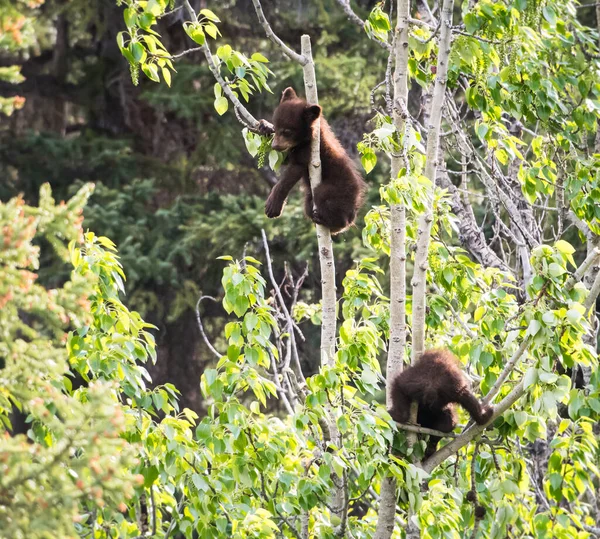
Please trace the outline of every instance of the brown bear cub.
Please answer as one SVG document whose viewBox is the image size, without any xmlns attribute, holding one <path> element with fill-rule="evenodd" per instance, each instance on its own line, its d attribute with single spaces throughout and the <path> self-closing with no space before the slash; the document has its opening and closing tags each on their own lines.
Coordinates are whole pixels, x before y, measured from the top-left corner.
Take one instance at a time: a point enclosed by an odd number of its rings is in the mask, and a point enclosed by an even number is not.
<svg viewBox="0 0 600 539">
<path fill-rule="evenodd" d="M 405 423 L 409 420 L 410 406 L 413 400 L 418 402 L 418 414 L 417 421 L 420 426 L 450 433 L 457 425 L 457 419 L 454 404 L 457 403 L 467 410 L 473 419 L 480 425 L 487 423 L 493 414 L 493 407 L 482 404 L 471 391 L 469 382 L 462 370 L 458 360 L 449 350 L 430 350 L 424 352 L 420 359 L 412 366 L 405 369 L 392 380 L 392 407 L 389 413 L 394 420 L 400 423 Z M 425 454 L 425 459 L 435 452 L 440 438 L 431 435 Z"/>
<path fill-rule="evenodd" d="M 308 105 L 306 101 L 298 97 L 291 86 L 284 91 L 279 105 L 275 110 L 273 119 L 274 129 L 273 149 L 288 152 L 286 168 L 280 180 L 272 189 L 265 206 L 265 213 L 270 219 L 280 216 L 289 192 L 301 178 L 305 187 L 305 214 L 316 223 L 328 227 L 333 234 L 341 232 L 353 224 L 358 210 L 362 204 L 366 185 L 349 157 L 321 115 L 321 107 L 317 105 Z M 314 204 L 309 178 L 310 148 L 314 121 L 320 117 L 320 154 L 322 175 L 321 183 L 314 191 Z M 261 121 L 261 133 L 266 134 L 272 132 Z"/>
</svg>

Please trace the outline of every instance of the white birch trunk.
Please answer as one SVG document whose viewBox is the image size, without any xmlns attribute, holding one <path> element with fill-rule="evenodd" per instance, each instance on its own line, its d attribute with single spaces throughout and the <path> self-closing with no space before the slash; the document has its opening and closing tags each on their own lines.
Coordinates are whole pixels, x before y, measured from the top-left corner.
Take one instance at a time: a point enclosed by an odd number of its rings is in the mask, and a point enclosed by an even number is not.
<svg viewBox="0 0 600 539">
<path fill-rule="evenodd" d="M 320 225 L 316 225 L 321 274 L 322 296 L 321 355 L 321 366 L 333 364 L 335 349 L 336 323 L 336 300 L 335 271 L 332 240 L 330 230 Z M 310 36 L 304 34 L 301 38 L 301 53 L 305 61 L 303 67 L 306 101 L 310 104 L 318 104 L 318 97 L 314 64 L 311 48 Z M 347 519 L 347 508 L 346 475 L 341 476 L 333 475 L 334 490 L 331 509 L 340 522 L 335 531 L 336 536 L 341 537 L 345 535 Z M 311 158 L 309 166 L 309 174 L 311 189 L 313 193 L 321 181 L 320 140 L 320 118 L 314 122 L 311 145 Z M 328 419 L 330 439 L 337 447 L 341 447 L 342 443 L 334 414 L 329 410 Z"/>
<path fill-rule="evenodd" d="M 321 365 L 332 364 L 335 349 L 336 321 L 336 299 L 335 268 L 331 235 L 329 229 L 320 225 L 316 225 L 321 274 L 322 296 L 321 356 Z M 306 62 L 303 66 L 306 99 L 309 104 L 318 104 L 318 97 L 314 65 L 311 49 L 310 36 L 304 34 L 301 38 L 301 50 Z M 314 123 L 311 146 L 311 159 L 309 167 L 309 173 L 311 189 L 314 193 L 321 181 L 320 142 L 320 118 Z"/>
<path fill-rule="evenodd" d="M 412 359 L 413 363 L 421 356 L 424 350 L 425 334 L 426 294 L 426 280 L 428 264 L 428 253 L 433 215 L 433 189 L 436 179 L 440 128 L 442 116 L 447 79 L 448 61 L 450 50 L 453 0 L 444 0 L 441 15 L 441 31 L 438 52 L 437 72 L 429 118 L 425 175 L 432 182 L 432 191 L 430 200 L 424 213 L 419 220 L 417 236 L 417 245 L 415 259 L 415 265 L 412 282 L 413 287 L 412 350 Z"/>
<path fill-rule="evenodd" d="M 391 380 L 403 369 L 406 340 L 406 210 L 403 204 L 394 204 L 391 209 L 390 290 L 390 334 L 386 373 L 386 406 L 391 408 Z M 395 58 L 393 116 L 395 126 L 399 134 L 404 133 L 404 121 L 401 110 L 407 108 L 408 92 L 408 29 L 410 9 L 409 0 L 398 0 L 397 19 L 394 42 L 394 51 Z M 380 491 L 380 501 L 378 519 L 374 539 L 389 539 L 393 532 L 395 523 L 397 486 L 395 478 L 388 474 L 382 481 Z M 401 168 L 401 156 L 391 158 L 391 180 L 396 179 Z"/>
</svg>

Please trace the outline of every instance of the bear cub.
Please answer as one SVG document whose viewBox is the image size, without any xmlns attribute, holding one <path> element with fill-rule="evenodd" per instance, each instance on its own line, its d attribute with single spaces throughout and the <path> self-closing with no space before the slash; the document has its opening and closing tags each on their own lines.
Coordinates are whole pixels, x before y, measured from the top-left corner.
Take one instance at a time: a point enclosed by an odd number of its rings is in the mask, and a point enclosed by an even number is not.
<svg viewBox="0 0 600 539">
<path fill-rule="evenodd" d="M 334 234 L 344 231 L 353 224 L 358 210 L 362 205 L 366 185 L 349 157 L 321 115 L 322 109 L 317 105 L 308 105 L 306 101 L 298 97 L 292 87 L 285 90 L 273 116 L 274 136 L 272 146 L 276 151 L 288 152 L 286 167 L 281 178 L 272 189 L 265 205 L 265 213 L 270 219 L 280 216 L 289 193 L 296 183 L 302 179 L 305 187 L 305 214 L 316 223 L 327 227 Z M 314 123 L 320 116 L 320 154 L 322 175 L 321 183 L 314 191 L 314 204 L 309 178 L 310 148 Z M 260 133 L 270 135 L 273 131 L 265 122 L 261 122 Z"/>
<path fill-rule="evenodd" d="M 493 407 L 481 403 L 471 391 L 469 382 L 462 370 L 458 359 L 449 350 L 430 350 L 424 352 L 420 359 L 412 366 L 405 369 L 392 380 L 392 408 L 388 411 L 395 422 L 406 423 L 409 419 L 410 407 L 413 400 L 418 402 L 418 414 L 417 421 L 420 426 L 450 433 L 458 423 L 454 406 L 457 403 L 467 410 L 473 419 L 480 425 L 487 423 L 493 414 Z M 435 452 L 440 438 L 431 435 L 425 454 L 425 459 Z"/>
</svg>

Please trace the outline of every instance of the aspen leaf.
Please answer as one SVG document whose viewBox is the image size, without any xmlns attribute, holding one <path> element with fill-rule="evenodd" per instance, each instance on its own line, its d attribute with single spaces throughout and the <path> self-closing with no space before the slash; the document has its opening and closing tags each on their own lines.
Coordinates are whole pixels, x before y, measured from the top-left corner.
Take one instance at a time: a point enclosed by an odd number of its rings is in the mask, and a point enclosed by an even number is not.
<svg viewBox="0 0 600 539">
<path fill-rule="evenodd" d="M 223 115 L 228 109 L 228 101 L 226 97 L 222 96 L 216 98 L 214 104 L 215 109 L 219 115 Z"/>
<path fill-rule="evenodd" d="M 213 22 L 221 22 L 217 15 L 215 13 L 208 9 L 202 9 L 201 11 L 200 9 L 200 14 L 205 17 L 209 20 Z"/>
<path fill-rule="evenodd" d="M 171 85 L 171 74 L 168 68 L 162 68 L 162 72 L 163 78 L 168 86 L 170 87 Z"/>
<path fill-rule="evenodd" d="M 574 247 L 569 243 L 568 242 L 563 240 L 560 240 L 555 243 L 555 248 L 560 252 L 563 254 L 568 255 L 573 254 L 575 251 Z"/>
</svg>

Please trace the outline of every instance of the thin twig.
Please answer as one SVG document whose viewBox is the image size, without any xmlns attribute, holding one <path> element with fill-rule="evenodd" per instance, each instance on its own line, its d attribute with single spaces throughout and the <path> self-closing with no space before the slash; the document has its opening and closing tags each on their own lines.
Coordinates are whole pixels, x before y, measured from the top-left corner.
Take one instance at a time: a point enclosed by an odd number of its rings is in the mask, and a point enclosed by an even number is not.
<svg viewBox="0 0 600 539">
<path fill-rule="evenodd" d="M 365 28 L 365 23 L 353 10 L 350 4 L 350 0 L 337 0 L 337 3 L 340 5 L 350 21 L 363 29 Z M 376 39 L 371 39 L 374 41 L 381 47 L 390 50 L 393 48 L 389 43 Z"/>
<path fill-rule="evenodd" d="M 283 42 L 275 33 L 266 18 L 264 14 L 260 0 L 252 0 L 259 22 L 265 31 L 266 34 L 269 39 L 282 50 L 282 52 L 292 60 L 303 66 L 306 64 L 307 60 L 303 55 L 297 53 Z"/>
<path fill-rule="evenodd" d="M 295 368 L 296 374 L 303 384 L 305 380 L 301 367 L 297 353 L 297 349 L 295 339 L 295 335 L 293 327 L 293 321 L 284 300 L 279 287 L 274 277 L 270 255 L 269 247 L 265 231 L 261 229 L 262 238 L 266 256 L 268 273 L 282 311 L 283 312 L 287 322 L 289 330 L 289 338 L 292 350 L 296 349 L 296 353 L 294 356 L 295 362 Z"/>
<path fill-rule="evenodd" d="M 531 340 L 531 336 L 527 336 L 522 342 L 509 361 L 505 366 L 503 370 L 490 390 L 483 399 L 484 404 L 489 404 L 499 391 L 503 384 L 527 350 Z"/>
<path fill-rule="evenodd" d="M 201 296 L 198 300 L 196 304 L 196 310 L 195 308 L 197 322 L 201 335 L 205 343 L 211 352 L 219 359 L 224 355 L 219 353 L 209 340 L 205 332 L 202 321 L 200 313 L 200 305 L 203 299 L 208 299 L 217 302 L 216 298 L 209 296 Z"/>
<path fill-rule="evenodd" d="M 456 438 L 458 435 L 451 432 L 444 432 L 416 425 L 406 424 L 396 422 L 397 427 L 402 430 L 404 430 L 415 433 L 424 434 L 435 436 L 442 438 L 446 437 L 449 438 Z"/>
</svg>

